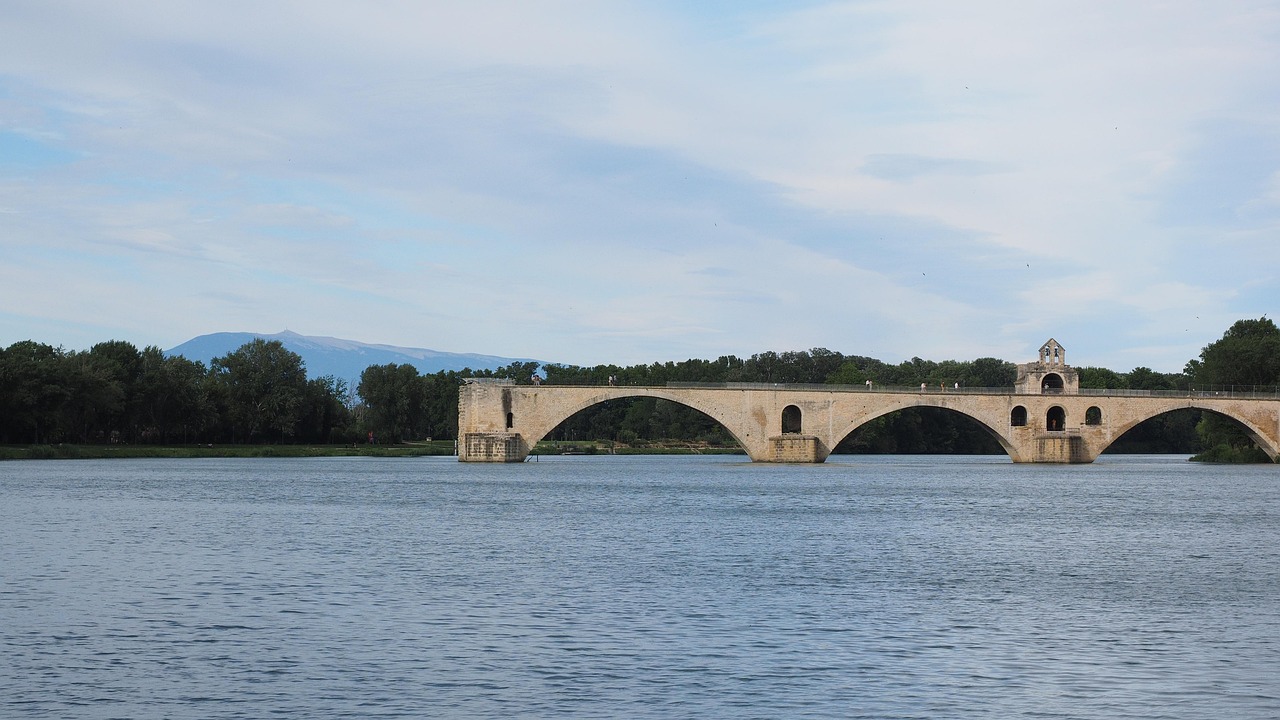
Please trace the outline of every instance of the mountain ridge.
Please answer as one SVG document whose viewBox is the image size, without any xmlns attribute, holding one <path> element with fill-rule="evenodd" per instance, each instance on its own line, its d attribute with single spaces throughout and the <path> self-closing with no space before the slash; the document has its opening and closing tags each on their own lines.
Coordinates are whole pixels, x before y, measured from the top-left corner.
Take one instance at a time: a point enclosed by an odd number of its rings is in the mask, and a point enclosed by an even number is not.
<svg viewBox="0 0 1280 720">
<path fill-rule="evenodd" d="M 474 370 L 495 370 L 515 362 L 542 362 L 527 358 L 514 358 L 472 353 L 456 353 L 430 349 L 366 343 L 327 336 L 308 336 L 287 330 L 275 334 L 244 332 L 218 332 L 198 336 L 165 351 L 168 356 L 181 356 L 209 365 L 213 358 L 224 356 L 256 338 L 279 341 L 287 349 L 303 358 L 309 379 L 328 375 L 353 383 L 357 382 L 365 369 L 371 365 L 410 364 L 422 374 L 432 374 L 444 370 L 460 371 L 467 368 Z"/>
</svg>

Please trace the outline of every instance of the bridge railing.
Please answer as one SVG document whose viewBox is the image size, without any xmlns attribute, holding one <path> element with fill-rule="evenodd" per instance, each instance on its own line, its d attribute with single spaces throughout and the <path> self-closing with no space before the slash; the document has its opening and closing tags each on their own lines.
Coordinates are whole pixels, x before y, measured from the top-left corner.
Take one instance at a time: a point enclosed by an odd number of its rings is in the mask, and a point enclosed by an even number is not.
<svg viewBox="0 0 1280 720">
<path fill-rule="evenodd" d="M 1205 398 L 1242 399 L 1280 399 L 1280 388 L 1262 388 L 1251 386 L 1247 389 L 1238 388 L 1216 389 L 1161 390 L 1097 389 L 1080 389 L 1078 395 L 1085 396 L 1122 397 Z"/>
<path fill-rule="evenodd" d="M 671 388 L 765 390 L 798 390 L 857 393 L 888 393 L 998 395 L 1016 395 L 1014 387 L 983 387 L 927 386 L 853 385 L 801 383 L 736 383 L 674 382 L 665 385 Z M 1059 395 L 1074 394 L 1080 396 L 1113 397 L 1200 398 L 1251 399 L 1280 399 L 1280 387 L 1235 386 L 1218 389 L 1158 390 L 1110 389 L 1080 389 L 1074 393 L 1046 391 L 1042 395 Z"/>
<path fill-rule="evenodd" d="M 957 387 L 953 384 L 944 386 L 899 386 L 887 385 L 799 383 L 694 382 L 671 381 L 664 385 L 669 388 L 762 390 L 797 390 L 847 393 L 936 394 L 997 395 L 1005 396 L 1018 394 L 1013 387 Z M 1214 387 L 1203 389 L 1153 390 L 1119 389 L 1096 389 L 1082 388 L 1074 393 L 1047 390 L 1039 395 L 1069 395 L 1101 397 L 1204 398 L 1243 399 L 1280 399 L 1280 386 L 1251 386 Z M 514 381 L 481 379 L 496 384 L 510 385 Z M 575 383 L 564 387 L 585 386 L 589 385 Z M 553 382 L 543 385 L 556 386 Z"/>
<path fill-rule="evenodd" d="M 813 383 L 746 383 L 736 382 L 722 383 L 700 382 L 678 382 L 672 381 L 665 385 L 672 388 L 713 389 L 770 390 L 801 390 L 831 392 L 866 393 L 922 393 L 941 394 L 945 393 L 958 394 L 989 394 L 1008 395 L 1014 392 L 1013 387 L 995 388 L 940 386 L 911 386 L 827 384 Z"/>
</svg>

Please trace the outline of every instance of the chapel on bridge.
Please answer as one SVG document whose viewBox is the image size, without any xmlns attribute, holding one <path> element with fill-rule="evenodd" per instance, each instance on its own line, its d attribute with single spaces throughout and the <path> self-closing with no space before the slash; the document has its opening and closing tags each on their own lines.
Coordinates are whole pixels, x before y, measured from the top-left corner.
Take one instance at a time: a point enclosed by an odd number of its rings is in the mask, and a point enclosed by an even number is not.
<svg viewBox="0 0 1280 720">
<path fill-rule="evenodd" d="M 1017 378 L 1014 391 L 1018 394 L 1077 394 L 1079 389 L 1079 377 L 1077 371 L 1065 363 L 1065 348 L 1055 340 L 1051 338 L 1040 348 L 1038 361 L 1017 365 Z"/>
</svg>

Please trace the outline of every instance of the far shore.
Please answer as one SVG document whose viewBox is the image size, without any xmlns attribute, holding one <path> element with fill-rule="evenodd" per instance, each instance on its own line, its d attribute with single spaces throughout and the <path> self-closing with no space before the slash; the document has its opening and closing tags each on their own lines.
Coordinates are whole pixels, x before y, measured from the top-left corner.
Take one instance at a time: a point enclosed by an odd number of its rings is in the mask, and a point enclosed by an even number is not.
<svg viewBox="0 0 1280 720">
<path fill-rule="evenodd" d="M 456 446 L 453 440 L 429 440 L 397 444 L 260 444 L 110 445 L 80 444 L 0 445 L 0 460 L 169 458 L 301 458 L 324 457 L 407 457 L 456 456 Z M 631 445 L 605 440 L 595 441 L 543 441 L 536 444 L 528 456 L 586 455 L 744 455 L 742 448 L 692 441 L 662 441 Z M 1216 448 L 1188 458 L 1196 462 L 1236 464 L 1245 463 L 1271 463 L 1270 457 L 1257 448 L 1234 449 Z"/>
<path fill-rule="evenodd" d="M 112 445 L 63 443 L 34 445 L 0 445 L 0 460 L 80 459 L 173 458 L 296 458 L 319 457 L 399 457 L 455 456 L 456 448 L 453 440 L 435 440 L 397 444 L 244 444 Z M 557 455 L 724 454 L 742 454 L 742 450 L 735 447 L 716 447 L 694 442 L 651 443 L 644 446 L 632 446 L 604 441 L 553 442 L 545 441 L 537 444 L 530 455 Z"/>
</svg>

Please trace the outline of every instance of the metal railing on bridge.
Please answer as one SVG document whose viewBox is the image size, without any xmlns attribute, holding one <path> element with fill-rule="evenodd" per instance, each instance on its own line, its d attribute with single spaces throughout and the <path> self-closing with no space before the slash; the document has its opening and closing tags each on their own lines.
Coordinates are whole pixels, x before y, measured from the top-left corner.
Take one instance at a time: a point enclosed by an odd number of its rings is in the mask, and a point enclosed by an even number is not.
<svg viewBox="0 0 1280 720">
<path fill-rule="evenodd" d="M 661 386 L 645 386 L 689 389 L 794 390 L 847 393 L 887 393 L 995 395 L 1018 395 L 1014 387 L 970 387 L 947 385 L 906 386 L 871 384 L 778 383 L 758 382 L 710 382 L 670 381 Z M 1074 394 L 1079 396 L 1118 397 L 1259 399 L 1280 399 L 1280 386 L 1240 385 L 1184 389 L 1158 390 L 1082 388 L 1072 394 L 1060 390 L 1047 389 L 1038 395 L 1059 395 Z M 613 386 L 587 382 L 561 383 L 543 380 L 543 387 L 608 387 Z M 478 378 L 466 382 L 512 385 L 517 383 L 511 379 Z"/>
<path fill-rule="evenodd" d="M 699 382 L 672 382 L 666 383 L 666 387 L 675 388 L 706 389 L 775 390 L 781 389 L 832 392 L 862 393 L 871 392 L 875 393 L 988 394 L 997 394 L 1004 395 L 1013 394 L 1015 388 L 972 388 L 952 386 L 907 386 L 830 384 L 812 383 L 745 383 L 737 382 L 721 383 Z"/>
<path fill-rule="evenodd" d="M 677 388 L 718 389 L 773 390 L 786 389 L 831 392 L 862 393 L 886 393 L 1002 395 L 1017 395 L 1014 387 L 995 387 L 931 386 L 850 385 L 805 383 L 720 383 L 698 382 L 668 382 L 665 387 Z M 1081 396 L 1114 397 L 1157 397 L 1180 398 L 1189 397 L 1251 399 L 1280 399 L 1280 386 L 1229 386 L 1224 388 L 1168 390 L 1100 389 L 1081 388 L 1073 394 Z M 1062 391 L 1046 390 L 1042 395 L 1069 394 Z"/>
</svg>

